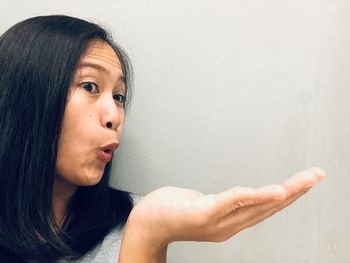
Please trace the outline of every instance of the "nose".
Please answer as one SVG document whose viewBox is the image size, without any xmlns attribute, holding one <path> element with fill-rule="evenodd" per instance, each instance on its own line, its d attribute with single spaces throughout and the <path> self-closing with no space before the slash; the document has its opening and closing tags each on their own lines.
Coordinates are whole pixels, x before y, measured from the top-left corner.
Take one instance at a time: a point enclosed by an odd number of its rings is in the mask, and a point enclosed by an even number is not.
<svg viewBox="0 0 350 263">
<path fill-rule="evenodd" d="M 123 124 L 124 116 L 124 108 L 118 105 L 117 105 L 112 96 L 106 96 L 102 101 L 101 121 L 101 125 L 106 128 L 109 129 L 113 130 L 117 130 L 117 128 Z"/>
</svg>

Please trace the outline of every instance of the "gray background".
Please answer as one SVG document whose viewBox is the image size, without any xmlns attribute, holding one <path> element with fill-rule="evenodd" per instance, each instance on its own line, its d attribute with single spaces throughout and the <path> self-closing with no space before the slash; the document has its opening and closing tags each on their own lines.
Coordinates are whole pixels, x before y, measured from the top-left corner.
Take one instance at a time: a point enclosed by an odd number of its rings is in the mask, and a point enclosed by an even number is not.
<svg viewBox="0 0 350 263">
<path fill-rule="evenodd" d="M 309 166 L 322 166 L 328 173 L 328 179 L 287 210 L 253 228 L 240 233 L 228 241 L 220 244 L 183 242 L 172 244 L 169 251 L 169 262 L 263 262 L 332 262 L 343 263 L 350 262 L 350 215 L 349 202 L 350 110 L 349 102 L 350 70 L 350 2 L 346 0 L 310 0 L 190 1 L 131 0 L 127 1 L 101 0 L 95 2 L 81 1 L 7 1 L 0 1 L 1 32 L 20 20 L 37 15 L 62 13 L 92 20 L 108 26 L 130 55 L 135 69 L 135 87 L 133 100 L 111 182 L 113 186 L 143 195 L 161 186 L 170 185 L 195 189 L 207 193 L 224 191 L 234 185 L 255 186 L 281 182 L 294 173 Z"/>
</svg>

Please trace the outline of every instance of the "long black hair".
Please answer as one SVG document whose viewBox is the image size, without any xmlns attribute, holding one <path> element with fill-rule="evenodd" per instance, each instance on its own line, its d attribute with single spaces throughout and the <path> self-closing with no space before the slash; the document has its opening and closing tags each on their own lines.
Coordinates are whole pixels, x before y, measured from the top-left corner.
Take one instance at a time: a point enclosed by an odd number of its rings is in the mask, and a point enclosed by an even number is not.
<svg viewBox="0 0 350 263">
<path fill-rule="evenodd" d="M 33 17 L 13 26 L 0 37 L 0 262 L 21 262 L 46 262 L 62 258 L 73 259 L 81 256 L 96 245 L 113 227 L 124 226 L 133 205 L 129 193 L 112 189 L 108 186 L 111 163 L 107 164 L 101 181 L 93 186 L 79 187 L 67 206 L 67 216 L 62 228 L 57 225 L 53 210 L 53 186 L 58 146 L 67 96 L 78 62 L 90 44 L 96 40 L 101 40 L 109 44 L 115 51 L 121 63 L 127 90 L 127 102 L 129 98 L 131 81 L 131 65 L 126 54 L 112 39 L 108 31 L 95 24 L 81 19 L 60 15 Z"/>
</svg>

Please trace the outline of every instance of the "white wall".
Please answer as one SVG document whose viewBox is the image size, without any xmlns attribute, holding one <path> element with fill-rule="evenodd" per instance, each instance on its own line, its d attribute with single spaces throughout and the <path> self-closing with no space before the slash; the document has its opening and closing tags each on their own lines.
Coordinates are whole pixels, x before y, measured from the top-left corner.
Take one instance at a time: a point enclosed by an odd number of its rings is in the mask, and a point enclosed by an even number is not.
<svg viewBox="0 0 350 263">
<path fill-rule="evenodd" d="M 246 262 L 251 263 L 284 262 L 288 263 L 305 262 L 350 262 L 350 211 L 348 204 L 350 193 L 348 189 L 350 164 L 350 107 L 348 102 L 350 97 L 350 2 L 346 0 L 268 0 L 164 1 L 156 0 L 130 1 L 102 0 L 89 3 L 85 1 L 2 1 L 0 2 L 1 32 L 16 22 L 34 15 L 63 13 L 89 19 L 109 25 L 118 40 L 130 53 L 135 69 L 135 85 L 134 96 L 116 166 L 116 173 L 111 183 L 115 187 L 143 194 L 165 184 L 191 188 L 207 193 L 223 191 L 234 185 L 253 186 L 281 182 L 295 172 L 309 166 L 321 166 L 328 172 L 328 178 L 292 207 L 254 228 L 241 233 L 227 242 L 220 244 L 178 242 L 170 246 L 169 262 Z"/>
</svg>

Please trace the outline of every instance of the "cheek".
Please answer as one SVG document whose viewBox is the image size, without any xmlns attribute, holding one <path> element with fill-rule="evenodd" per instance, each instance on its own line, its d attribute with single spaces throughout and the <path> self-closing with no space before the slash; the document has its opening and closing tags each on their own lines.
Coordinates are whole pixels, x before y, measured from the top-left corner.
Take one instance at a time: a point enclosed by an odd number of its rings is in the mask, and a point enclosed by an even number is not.
<svg viewBox="0 0 350 263">
<path fill-rule="evenodd" d="M 59 146 L 59 149 L 62 154 L 74 159 L 81 159 L 82 162 L 84 158 L 88 158 L 92 151 L 94 147 L 96 147 L 94 140 L 95 136 L 94 132 L 97 129 L 91 124 L 94 122 L 82 119 L 81 119 L 73 123 L 64 123 L 62 129 Z"/>
<path fill-rule="evenodd" d="M 105 166 L 106 165 L 98 160 L 98 145 L 96 141 L 99 138 L 97 133 L 98 129 L 95 124 L 94 115 L 91 113 L 80 111 L 69 111 L 69 108 L 67 107 L 63 122 L 60 140 L 58 149 L 58 153 L 56 167 L 56 172 L 58 176 L 67 181 L 76 185 L 92 185 L 98 183 L 103 173 Z"/>
<path fill-rule="evenodd" d="M 96 112 L 92 105 L 91 105 L 83 98 L 79 92 L 75 92 L 67 104 L 64 116 L 62 126 L 61 139 L 62 150 L 66 154 L 70 155 L 71 158 L 85 157 L 89 157 L 89 153 L 96 145 L 95 141 L 97 137 L 95 133 L 97 133 L 98 129 L 97 125 L 98 123 Z"/>
<path fill-rule="evenodd" d="M 71 95 L 66 106 L 62 126 L 62 132 L 61 137 L 66 141 L 73 147 L 77 149 L 83 149 L 82 145 L 88 146 L 93 145 L 94 131 L 96 131 L 96 126 L 98 123 L 97 114 L 97 110 L 93 103 L 92 104 L 80 90 L 75 90 Z"/>
<path fill-rule="evenodd" d="M 99 182 L 104 172 L 105 164 L 97 160 L 97 151 L 90 150 L 85 146 L 83 145 L 79 147 L 72 147 L 72 144 L 69 144 L 62 142 L 59 147 L 56 166 L 56 175 L 62 179 L 66 181 L 75 185 L 82 186 L 94 185 Z"/>
</svg>

